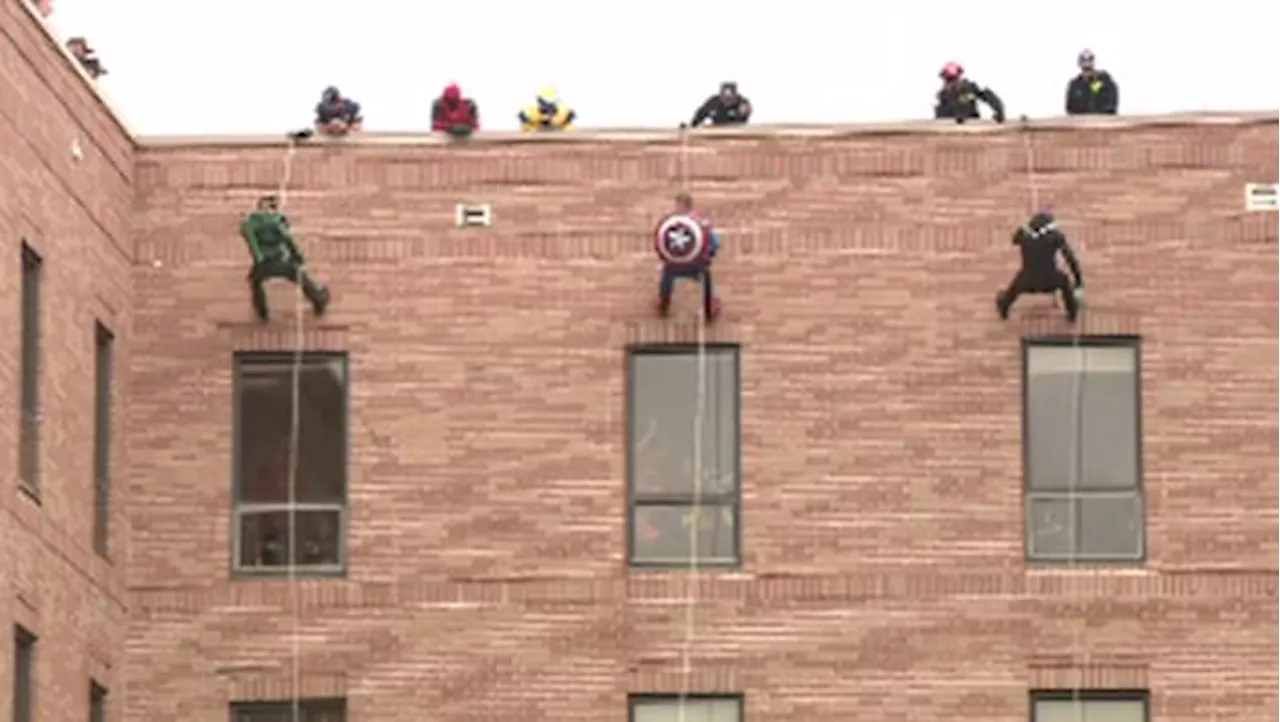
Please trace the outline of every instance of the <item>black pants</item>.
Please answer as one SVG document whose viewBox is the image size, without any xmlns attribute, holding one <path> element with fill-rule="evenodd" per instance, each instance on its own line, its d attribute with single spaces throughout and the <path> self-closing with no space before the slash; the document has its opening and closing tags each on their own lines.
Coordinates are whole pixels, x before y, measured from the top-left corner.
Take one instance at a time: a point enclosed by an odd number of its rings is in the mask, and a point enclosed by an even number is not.
<svg viewBox="0 0 1280 722">
<path fill-rule="evenodd" d="M 1059 271 L 1041 276 L 1020 271 L 1014 277 L 1007 288 L 997 295 L 997 307 L 1001 318 L 1007 318 L 1011 308 L 1019 296 L 1026 294 L 1045 294 L 1060 293 L 1065 308 L 1068 320 L 1074 323 L 1079 311 L 1079 305 L 1072 284 L 1065 274 Z"/>
<path fill-rule="evenodd" d="M 680 278 L 686 278 L 701 281 L 702 289 L 704 315 L 708 318 L 714 317 L 714 287 L 709 265 L 698 267 L 675 267 L 668 265 L 664 265 L 660 279 L 659 290 L 660 306 L 664 313 L 669 306 L 676 280 Z"/>
<path fill-rule="evenodd" d="M 276 278 L 285 279 L 295 283 L 300 283 L 303 292 L 317 314 L 323 313 L 329 299 L 328 291 L 303 271 L 302 266 L 292 259 L 267 259 L 254 265 L 248 277 L 252 287 L 252 300 L 255 311 L 263 321 L 270 317 L 264 285 L 266 281 Z"/>
</svg>

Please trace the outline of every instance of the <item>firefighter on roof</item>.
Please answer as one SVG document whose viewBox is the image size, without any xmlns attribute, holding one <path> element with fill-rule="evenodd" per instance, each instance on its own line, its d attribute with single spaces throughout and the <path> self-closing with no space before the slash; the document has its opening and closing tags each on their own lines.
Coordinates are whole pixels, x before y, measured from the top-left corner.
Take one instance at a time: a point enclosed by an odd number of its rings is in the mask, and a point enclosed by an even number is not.
<svg viewBox="0 0 1280 722">
<path fill-rule="evenodd" d="M 993 119 L 998 123 L 1005 122 L 1005 111 L 1003 103 L 995 92 L 972 81 L 965 76 L 963 67 L 953 62 L 945 65 L 940 74 L 943 83 L 937 94 L 935 112 L 935 119 L 953 119 L 958 123 L 981 118 L 978 106 L 979 100 L 990 107 Z"/>
<path fill-rule="evenodd" d="M 1118 110 L 1119 93 L 1117 83 L 1107 71 L 1097 69 L 1095 55 L 1089 50 L 1084 50 L 1078 56 L 1077 61 L 1079 72 L 1070 82 L 1067 89 L 1065 106 L 1068 115 L 1108 114 L 1116 114 Z"/>
</svg>

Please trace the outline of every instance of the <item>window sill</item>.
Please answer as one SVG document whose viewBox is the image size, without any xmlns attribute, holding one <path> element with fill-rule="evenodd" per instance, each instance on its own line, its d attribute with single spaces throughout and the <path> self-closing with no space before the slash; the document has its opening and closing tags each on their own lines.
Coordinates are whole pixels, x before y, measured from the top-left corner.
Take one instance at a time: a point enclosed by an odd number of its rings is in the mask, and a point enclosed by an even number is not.
<svg viewBox="0 0 1280 722">
<path fill-rule="evenodd" d="M 628 571 L 645 573 L 668 572 L 724 573 L 741 572 L 743 565 L 742 560 L 726 561 L 700 561 L 695 564 L 687 562 L 646 561 L 636 560 L 627 561 Z"/>
<path fill-rule="evenodd" d="M 24 496 L 32 503 L 37 506 L 42 506 L 42 501 L 39 489 L 21 480 L 19 480 L 18 487 L 19 492 Z"/>
<path fill-rule="evenodd" d="M 301 579 L 323 579 L 346 578 L 348 569 L 344 566 L 334 565 L 326 566 L 284 567 L 234 567 L 231 574 L 232 580 L 278 580 Z"/>
<path fill-rule="evenodd" d="M 1127 577 L 1154 576 L 1157 572 L 1149 567 L 1145 559 L 1140 560 L 1119 560 L 1115 561 L 1093 560 L 1074 562 L 1044 561 L 1027 561 L 1026 574 L 1041 577 L 1106 576 Z"/>
</svg>

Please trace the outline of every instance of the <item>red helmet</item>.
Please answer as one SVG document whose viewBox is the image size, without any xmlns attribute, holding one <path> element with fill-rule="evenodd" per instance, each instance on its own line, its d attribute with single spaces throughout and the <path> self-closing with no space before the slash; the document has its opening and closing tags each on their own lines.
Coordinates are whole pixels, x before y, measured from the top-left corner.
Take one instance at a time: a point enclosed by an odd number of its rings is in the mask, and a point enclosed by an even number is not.
<svg viewBox="0 0 1280 722">
<path fill-rule="evenodd" d="M 943 68 L 940 73 L 940 77 L 947 80 L 954 80 L 960 77 L 964 74 L 964 69 L 960 64 L 953 62 L 948 62 Z"/>
</svg>

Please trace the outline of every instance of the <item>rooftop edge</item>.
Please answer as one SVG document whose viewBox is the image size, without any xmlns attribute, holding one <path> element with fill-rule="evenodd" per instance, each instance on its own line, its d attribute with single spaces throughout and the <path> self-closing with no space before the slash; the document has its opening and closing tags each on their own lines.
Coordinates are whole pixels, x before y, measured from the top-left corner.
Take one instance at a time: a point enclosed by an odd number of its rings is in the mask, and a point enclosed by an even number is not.
<svg viewBox="0 0 1280 722">
<path fill-rule="evenodd" d="M 1192 113 L 1138 116 L 1086 116 L 1015 120 L 1004 124 L 986 122 L 958 124 L 931 119 L 869 124 L 780 124 L 687 130 L 642 128 L 578 129 L 557 133 L 530 134 L 517 131 L 481 131 L 464 142 L 469 144 L 496 145 L 602 142 L 629 143 L 679 143 L 686 137 L 738 139 L 773 138 L 817 139 L 827 140 L 861 137 L 871 137 L 986 134 L 993 135 L 1026 131 L 1052 131 L 1084 129 L 1133 129 L 1211 126 L 1248 126 L 1280 123 L 1280 111 L 1254 111 L 1250 112 Z M 290 143 L 283 131 L 279 136 L 137 136 L 135 141 L 140 150 L 184 148 L 286 148 Z M 307 145 L 347 145 L 359 147 L 394 146 L 443 146 L 461 142 L 431 132 L 367 131 L 341 138 L 316 137 L 303 143 Z"/>
<path fill-rule="evenodd" d="M 45 18 L 41 16 L 39 10 L 29 0 L 19 0 L 17 4 L 26 12 L 64 60 L 80 78 L 92 96 L 105 111 L 109 118 L 133 145 L 137 146 L 136 137 L 125 121 L 123 116 L 95 81 L 88 74 Z"/>
</svg>

